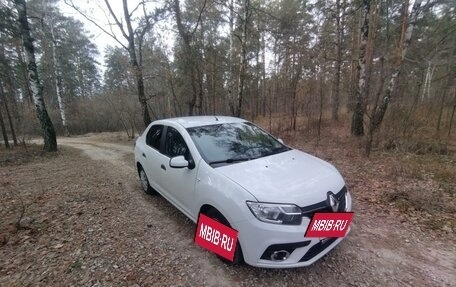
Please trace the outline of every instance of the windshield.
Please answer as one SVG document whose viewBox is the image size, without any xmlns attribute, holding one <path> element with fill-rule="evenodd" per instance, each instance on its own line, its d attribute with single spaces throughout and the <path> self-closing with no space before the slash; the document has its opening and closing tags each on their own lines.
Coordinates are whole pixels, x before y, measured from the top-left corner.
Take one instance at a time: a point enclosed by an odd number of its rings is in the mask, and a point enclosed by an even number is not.
<svg viewBox="0 0 456 287">
<path fill-rule="evenodd" d="M 250 123 L 227 123 L 221 124 L 189 128 L 187 130 L 203 158 L 207 163 L 212 165 L 221 164 L 226 164 L 249 160 L 267 156 L 289 150 L 289 149 L 267 133 L 258 127 Z"/>
</svg>

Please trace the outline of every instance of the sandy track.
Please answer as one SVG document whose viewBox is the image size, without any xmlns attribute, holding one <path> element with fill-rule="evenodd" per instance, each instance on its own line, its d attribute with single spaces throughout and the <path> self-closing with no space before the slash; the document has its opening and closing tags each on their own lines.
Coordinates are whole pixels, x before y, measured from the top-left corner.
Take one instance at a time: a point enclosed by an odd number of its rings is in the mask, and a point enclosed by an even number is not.
<svg viewBox="0 0 456 287">
<path fill-rule="evenodd" d="M 140 192 L 137 176 L 137 172 L 134 164 L 133 157 L 134 147 L 130 145 L 101 142 L 90 138 L 61 138 L 59 144 L 82 150 L 85 154 L 93 160 L 107 162 L 110 166 L 106 167 L 112 175 L 126 180 L 126 192 L 132 193 L 131 199 L 136 207 L 147 217 L 154 218 L 160 218 L 160 222 L 156 222 L 155 229 L 162 234 L 156 234 L 157 239 L 164 244 L 174 247 L 183 257 L 192 257 L 196 258 L 208 253 L 198 248 L 189 248 L 193 240 L 193 236 L 189 236 L 194 230 L 191 222 L 182 216 L 180 216 L 179 221 L 184 221 L 184 226 L 179 225 L 183 222 L 177 222 L 169 218 L 169 214 L 161 209 L 151 207 L 151 202 L 163 204 L 170 209 L 174 209 L 160 197 L 148 197 Z M 185 266 L 191 270 L 187 270 L 199 275 L 206 284 L 213 286 L 231 286 L 230 281 L 221 268 L 211 264 L 213 257 L 210 261 L 204 260 L 196 262 L 193 266 Z M 179 231 L 184 228 L 187 232 L 185 234 Z"/>
<path fill-rule="evenodd" d="M 128 207 L 133 207 L 146 218 L 159 218 L 161 222 L 156 222 L 155 231 L 153 240 L 160 244 L 166 244 L 169 248 L 164 251 L 166 256 L 173 256 L 169 253 L 177 253 L 185 258 L 199 258 L 191 261 L 192 263 L 180 266 L 185 276 L 204 278 L 205 284 L 212 286 L 246 286 L 257 285 L 280 286 L 300 286 L 304 285 L 317 286 L 324 285 L 337 286 L 456 286 L 456 252 L 454 241 L 447 242 L 445 238 L 441 238 L 426 234 L 421 228 L 409 222 L 398 222 L 382 208 L 361 202 L 355 201 L 355 219 L 352 225 L 352 231 L 348 238 L 332 252 L 310 267 L 287 270 L 273 270 L 254 268 L 247 266 L 230 267 L 220 262 L 212 255 L 193 244 L 194 225 L 172 206 L 159 196 L 151 197 L 142 193 L 138 182 L 133 160 L 133 146 L 120 144 L 102 142 L 95 137 L 88 137 L 59 139 L 59 144 L 83 150 L 90 159 L 105 162 L 105 169 L 100 171 L 125 182 L 125 191 L 131 201 Z"/>
</svg>

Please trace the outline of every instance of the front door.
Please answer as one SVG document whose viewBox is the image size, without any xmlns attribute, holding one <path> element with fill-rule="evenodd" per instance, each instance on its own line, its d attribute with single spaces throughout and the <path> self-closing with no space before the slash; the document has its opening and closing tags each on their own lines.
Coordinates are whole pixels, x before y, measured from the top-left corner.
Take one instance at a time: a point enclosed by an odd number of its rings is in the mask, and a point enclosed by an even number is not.
<svg viewBox="0 0 456 287">
<path fill-rule="evenodd" d="M 188 162 L 193 160 L 188 146 L 179 131 L 172 127 L 168 126 L 166 130 L 164 145 L 162 152 L 163 156 L 163 160 L 161 163 L 161 173 L 160 184 L 166 191 L 170 198 L 184 213 L 191 218 L 195 217 L 191 213 L 194 208 L 194 189 L 197 172 L 197 168 L 172 168 L 169 164 L 169 160 L 173 157 L 183 155 Z"/>
</svg>

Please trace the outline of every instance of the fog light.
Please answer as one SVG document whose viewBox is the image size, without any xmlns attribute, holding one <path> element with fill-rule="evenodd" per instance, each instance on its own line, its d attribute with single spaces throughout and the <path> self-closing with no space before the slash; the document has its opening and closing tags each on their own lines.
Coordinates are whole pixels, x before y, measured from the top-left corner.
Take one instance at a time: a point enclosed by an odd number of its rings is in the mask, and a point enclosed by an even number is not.
<svg viewBox="0 0 456 287">
<path fill-rule="evenodd" d="M 288 251 L 284 250 L 280 250 L 278 251 L 274 251 L 270 257 L 272 261 L 282 261 L 287 260 L 290 254 Z"/>
</svg>

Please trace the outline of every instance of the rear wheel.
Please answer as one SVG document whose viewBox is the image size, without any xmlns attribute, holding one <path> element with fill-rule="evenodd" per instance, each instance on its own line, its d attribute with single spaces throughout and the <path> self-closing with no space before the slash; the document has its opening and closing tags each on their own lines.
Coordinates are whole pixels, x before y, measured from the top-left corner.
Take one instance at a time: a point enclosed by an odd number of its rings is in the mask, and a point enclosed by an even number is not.
<svg viewBox="0 0 456 287">
<path fill-rule="evenodd" d="M 156 194 L 156 191 L 150 186 L 149 181 L 145 172 L 143 168 L 141 167 L 139 167 L 139 175 L 142 188 L 145 193 L 151 195 Z"/>
<path fill-rule="evenodd" d="M 233 261 L 231 261 L 225 258 L 218 255 L 217 256 L 219 259 L 228 264 L 233 265 L 238 264 L 243 262 L 243 256 L 241 247 L 239 241 L 238 241 L 236 245 L 235 253 L 234 254 Z M 229 227 L 231 227 L 229 223 L 226 219 L 218 210 L 214 208 L 210 208 L 206 213 L 207 216 Z"/>
</svg>

